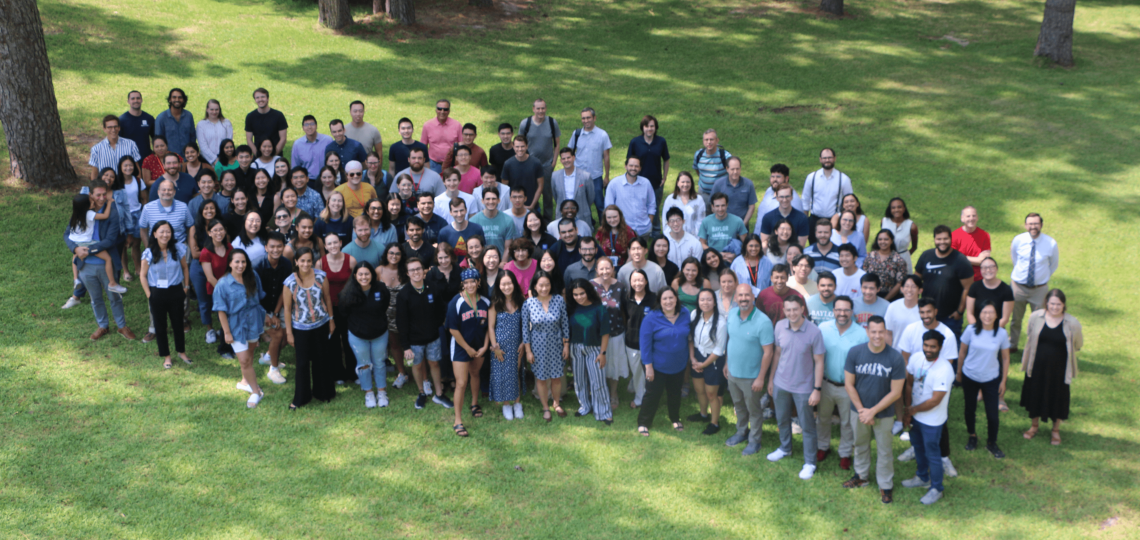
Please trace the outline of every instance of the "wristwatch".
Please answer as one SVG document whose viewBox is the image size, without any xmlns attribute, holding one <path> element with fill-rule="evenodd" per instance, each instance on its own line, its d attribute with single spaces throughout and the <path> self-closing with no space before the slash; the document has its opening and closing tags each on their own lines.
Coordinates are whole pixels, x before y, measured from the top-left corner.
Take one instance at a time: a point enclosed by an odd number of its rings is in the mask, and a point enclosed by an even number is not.
<svg viewBox="0 0 1140 540">
<path fill-rule="evenodd" d="M 822 391 L 822 387 L 816 386 L 818 387 L 814 387 L 814 390 L 817 391 Z"/>
</svg>

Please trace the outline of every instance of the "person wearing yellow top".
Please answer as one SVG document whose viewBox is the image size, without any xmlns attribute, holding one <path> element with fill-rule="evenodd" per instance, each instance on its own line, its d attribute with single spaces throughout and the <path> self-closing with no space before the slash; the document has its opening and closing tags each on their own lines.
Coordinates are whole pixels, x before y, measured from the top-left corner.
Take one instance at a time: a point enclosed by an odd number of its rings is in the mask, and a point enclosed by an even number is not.
<svg viewBox="0 0 1140 540">
<path fill-rule="evenodd" d="M 369 201 L 378 198 L 375 190 L 371 184 L 362 182 L 363 176 L 363 165 L 359 162 L 354 160 L 348 162 L 345 167 L 347 182 L 337 187 L 334 191 L 339 192 L 343 195 L 345 202 L 345 209 L 352 218 L 360 216 Z"/>
</svg>

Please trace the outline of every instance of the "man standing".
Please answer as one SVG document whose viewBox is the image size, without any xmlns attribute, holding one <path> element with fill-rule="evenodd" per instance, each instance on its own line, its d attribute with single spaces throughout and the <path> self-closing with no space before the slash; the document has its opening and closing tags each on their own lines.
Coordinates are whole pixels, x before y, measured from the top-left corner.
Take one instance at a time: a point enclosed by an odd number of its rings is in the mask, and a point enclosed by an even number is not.
<svg viewBox="0 0 1140 540">
<path fill-rule="evenodd" d="M 361 215 L 355 218 L 353 222 L 355 237 L 352 241 L 342 248 L 343 253 L 353 256 L 358 261 L 367 261 L 375 267 L 379 266 L 382 259 L 385 247 L 377 242 L 372 242 L 371 226 L 369 220 L 366 216 Z"/>
<path fill-rule="evenodd" d="M 594 235 L 589 223 L 577 218 L 579 207 L 575 199 L 566 199 L 561 202 L 560 207 L 560 211 L 561 219 L 568 219 L 576 223 L 578 230 L 578 235 L 584 237 Z M 547 225 L 546 232 L 554 237 L 558 237 L 558 224 L 560 220 L 554 220 Z M 592 182 L 587 180 L 586 185 L 589 185 L 592 191 Z M 586 209 L 590 208 L 587 204 Z"/>
<path fill-rule="evenodd" d="M 670 157 L 668 146 L 665 138 L 657 135 L 658 127 L 658 120 L 652 115 L 645 115 L 640 123 L 641 136 L 634 137 L 629 144 L 626 158 L 637 157 L 642 165 L 641 175 L 647 179 L 654 188 L 655 199 L 659 205 L 664 200 L 663 185 L 668 176 Z M 658 215 L 654 215 L 654 233 L 658 235 L 662 230 Z"/>
<path fill-rule="evenodd" d="M 389 147 L 388 160 L 389 158 L 389 172 L 393 179 L 396 175 L 396 171 L 401 171 L 410 168 L 409 158 L 412 150 L 420 150 L 426 155 L 428 149 L 426 145 L 418 141 L 414 141 L 414 125 L 412 121 L 405 117 L 398 120 L 398 129 L 401 139 Z"/>
<path fill-rule="evenodd" d="M 415 257 L 423 261 L 425 265 L 430 266 L 434 264 L 435 258 L 435 251 L 434 246 L 424 241 L 423 236 L 426 225 L 419 216 L 410 216 L 405 225 L 405 235 L 406 241 L 401 244 L 401 248 L 404 253 L 405 258 Z"/>
<path fill-rule="evenodd" d="M 168 94 L 168 109 L 159 114 L 155 121 L 154 136 L 165 136 L 169 151 L 182 156 L 186 145 L 196 140 L 196 126 L 192 113 L 186 110 L 187 97 L 184 91 L 179 88 L 173 88 Z"/>
<path fill-rule="evenodd" d="M 79 270 L 79 279 L 83 286 L 90 294 L 91 304 L 98 328 L 90 337 L 93 342 L 110 333 L 104 295 L 110 296 L 111 310 L 120 335 L 129 340 L 137 338 L 127 325 L 121 295 L 109 291 L 109 277 L 106 273 L 105 263 L 95 254 L 106 251 L 114 262 L 119 260 L 117 246 L 119 238 L 117 209 L 109 198 L 109 189 L 105 182 L 97 179 L 90 183 L 89 194 L 93 208 L 100 212 L 105 208 L 107 204 L 112 204 L 108 219 L 95 221 L 91 245 L 81 246 L 69 240 L 70 229 L 65 230 L 64 239 L 69 250 L 86 264 Z"/>
<path fill-rule="evenodd" d="M 421 142 L 428 147 L 428 155 L 430 159 L 430 169 L 438 175 L 442 170 L 442 164 L 454 145 L 461 141 L 461 125 L 458 121 L 449 118 L 451 107 L 450 100 L 442 99 L 437 102 L 435 107 L 436 113 L 435 117 L 425 122 L 421 131 Z"/>
<path fill-rule="evenodd" d="M 619 283 L 629 283 L 629 278 L 635 269 L 644 271 L 648 279 L 649 290 L 658 295 L 661 290 L 669 286 L 665 278 L 664 272 L 658 264 L 647 259 L 650 248 L 648 241 L 645 237 L 634 237 L 629 246 L 629 259 L 620 269 L 618 273 Z"/>
<path fill-rule="evenodd" d="M 973 282 L 973 271 L 966 257 L 951 247 L 951 231 L 946 225 L 937 225 L 934 230 L 934 238 L 935 248 L 924 251 L 915 265 L 915 273 L 923 278 L 924 282 L 923 296 L 934 300 L 938 312 L 937 319 L 951 329 L 956 338 L 960 335 L 966 306 L 968 289 Z"/>
<path fill-rule="evenodd" d="M 851 400 L 845 389 L 845 379 L 844 372 L 849 350 L 868 341 L 868 336 L 862 327 L 853 323 L 853 301 L 848 296 L 837 296 L 834 306 L 834 319 L 820 324 L 819 328 L 825 348 L 824 383 L 822 387 L 816 422 L 817 449 L 816 464 L 826 459 L 830 452 L 830 441 L 833 410 L 838 410 L 840 421 L 840 439 L 838 453 L 840 460 L 840 470 L 850 470 L 854 435 L 853 427 L 850 416 Z"/>
<path fill-rule="evenodd" d="M 253 157 L 253 151 L 249 146 L 242 144 L 235 149 L 236 160 L 239 166 L 233 169 L 237 188 L 247 192 L 256 191 L 256 187 L 253 180 L 256 170 L 252 167 Z"/>
<path fill-rule="evenodd" d="M 775 324 L 775 361 L 769 381 L 769 392 L 774 399 L 781 446 L 767 456 L 769 461 L 776 462 L 792 454 L 792 416 L 794 407 L 802 432 L 805 463 L 799 475 L 802 480 L 811 480 L 817 467 L 816 454 L 811 450 L 817 448 L 816 426 L 812 419 L 813 407 L 820 403 L 824 369 L 825 346 L 819 328 L 805 317 L 806 306 L 800 296 L 788 296 L 784 302 L 785 319 Z"/>
<path fill-rule="evenodd" d="M 151 200 L 142 208 L 139 221 L 141 243 L 139 249 L 146 250 L 152 228 L 161 221 L 167 221 L 171 226 L 176 242 L 186 244 L 189 230 L 194 223 L 194 218 L 189 212 L 187 205 L 181 200 L 175 199 L 175 182 L 169 179 L 171 170 L 177 171 L 178 167 L 176 156 L 168 154 L 164 163 L 168 172 L 152 185 L 155 189 Z M 149 343 L 155 339 L 154 318 L 147 305 L 150 324 L 147 332 L 142 339 L 142 343 Z M 180 173 L 183 178 L 178 179 L 185 185 L 193 185 L 193 178 L 184 173 Z M 188 311 L 188 296 L 184 301 L 184 311 Z M 185 327 L 189 327 L 190 321 L 188 317 L 185 321 Z"/>
<path fill-rule="evenodd" d="M 777 204 L 775 209 L 759 215 L 755 231 L 761 238 L 763 244 L 766 250 L 769 237 L 773 234 L 780 221 L 787 220 L 792 226 L 794 236 L 801 247 L 806 246 L 809 235 L 813 232 L 810 220 L 807 215 L 793 206 L 795 191 L 790 185 L 783 184 L 776 190 L 775 197 Z"/>
<path fill-rule="evenodd" d="M 149 202 L 159 200 L 159 186 L 163 180 L 169 181 L 175 189 L 174 199 L 187 204 L 198 190 L 198 186 L 190 175 L 181 171 L 182 164 L 176 155 L 168 153 L 163 159 L 164 175 L 152 183 L 148 198 Z"/>
<path fill-rule="evenodd" d="M 382 138 L 377 128 L 373 125 L 364 121 L 365 106 L 362 101 L 356 100 L 350 104 L 350 114 L 351 120 L 350 124 L 345 125 L 345 134 L 347 138 L 357 141 L 365 148 L 366 152 L 375 152 L 378 156 L 383 156 L 383 143 Z"/>
<path fill-rule="evenodd" d="M 805 180 L 805 185 L 803 191 L 804 211 L 811 215 L 813 219 L 826 219 L 830 221 L 831 217 L 840 211 L 842 200 L 845 195 L 853 193 L 852 183 L 850 177 L 834 168 L 835 164 L 835 154 L 832 148 L 824 148 L 820 153 L 821 169 L 810 174 Z"/>
<path fill-rule="evenodd" d="M 917 467 L 916 477 L 902 481 L 903 487 L 928 489 L 920 501 L 925 505 L 934 504 L 943 497 L 943 460 L 939 460 L 940 446 L 948 418 L 949 396 L 955 376 L 953 368 L 939 355 L 946 344 L 944 334 L 928 329 L 922 336 L 922 357 L 913 355 L 907 366 L 906 389 L 903 395 L 906 400 L 906 420 L 914 419 L 910 434 Z"/>
<path fill-rule="evenodd" d="M 592 180 L 587 172 L 575 166 L 575 150 L 565 147 L 560 150 L 559 156 L 563 169 L 553 172 L 550 177 L 553 196 L 556 205 L 561 211 L 566 200 L 573 200 L 577 209 L 575 213 L 582 208 L 589 209 L 594 197 L 594 188 Z M 586 217 L 592 221 L 592 217 Z"/>
<path fill-rule="evenodd" d="M 1042 233 L 1043 217 L 1036 213 L 1029 213 L 1024 221 L 1026 232 L 1015 237 L 1011 244 L 1011 258 L 1014 264 L 1011 279 L 1015 302 L 1011 321 L 1010 338 L 1012 352 L 1016 352 L 1026 304 L 1030 304 L 1033 310 L 1043 309 L 1049 281 L 1059 266 L 1059 251 L 1057 242 L 1050 236 Z"/>
<path fill-rule="evenodd" d="M 445 192 L 437 197 L 434 202 L 435 213 L 450 223 L 452 219 L 450 202 L 456 199 L 460 199 L 464 201 L 466 208 L 473 208 L 474 196 L 459 190 L 460 180 L 460 176 L 457 170 L 452 168 L 445 168 L 442 176 L 445 188 Z"/>
<path fill-rule="evenodd" d="M 155 118 L 141 109 L 143 98 L 141 92 L 133 90 L 128 93 L 128 110 L 118 117 L 121 128 L 120 137 L 130 140 L 136 144 L 140 157 L 140 162 L 152 153 L 151 146 L 151 139 L 155 134 Z"/>
<path fill-rule="evenodd" d="M 974 282 L 982 280 L 980 266 L 983 260 L 991 255 L 991 243 L 989 233 L 977 226 L 978 220 L 977 210 L 971 206 L 967 206 L 962 210 L 960 218 L 963 226 L 952 232 L 951 247 L 966 257 L 973 268 Z"/>
<path fill-rule="evenodd" d="M 439 232 L 438 241 L 446 243 L 453 247 L 454 253 L 453 257 L 456 262 L 467 258 L 467 240 L 477 235 L 483 237 L 485 232 L 481 226 L 469 221 L 467 205 L 463 199 L 454 199 L 449 202 L 449 209 L 452 220 L 450 224 Z"/>
<path fill-rule="evenodd" d="M 271 140 L 275 155 L 282 155 L 283 149 L 287 139 L 288 123 L 283 113 L 269 107 L 269 92 L 263 88 L 258 88 L 253 93 L 256 109 L 247 114 L 245 121 L 246 144 L 252 148 L 256 148 L 256 142 L 265 139 Z"/>
<path fill-rule="evenodd" d="M 742 165 L 739 157 L 730 157 L 728 163 L 727 176 L 719 178 L 714 184 L 713 193 L 724 193 L 728 195 L 729 205 L 728 212 L 738 216 L 747 225 L 755 212 L 757 200 L 755 187 L 750 179 L 741 176 Z"/>
<path fill-rule="evenodd" d="M 510 193 L 510 197 L 511 207 L 506 214 L 512 218 L 515 226 L 516 234 L 520 237 L 524 236 L 525 232 L 525 224 L 526 216 L 530 213 L 530 209 L 526 205 L 527 199 L 525 189 L 521 186 L 511 186 Z"/>
<path fill-rule="evenodd" d="M 353 160 L 346 163 L 345 170 L 346 182 L 333 190 L 342 194 L 344 201 L 345 208 L 350 217 L 354 218 L 362 214 L 367 203 L 373 199 L 379 199 L 373 185 L 363 182 L 363 167 L 360 162 Z"/>
<path fill-rule="evenodd" d="M 443 164 L 444 169 L 455 167 L 457 163 L 455 157 L 456 152 L 460 146 L 467 146 L 470 152 L 470 156 L 469 165 L 481 169 L 488 166 L 489 162 L 485 151 L 474 142 L 477 137 L 477 127 L 471 123 L 463 124 L 461 135 L 463 141 L 457 145 L 453 145 L 446 158 Z"/>
<path fill-rule="evenodd" d="M 334 152 L 339 156 L 341 164 L 346 164 L 351 161 L 356 161 L 362 163 L 367 160 L 368 154 L 364 147 L 357 141 L 347 137 L 345 127 L 341 119 L 334 119 L 329 124 L 332 141 L 328 143 L 324 150 L 325 156 L 329 152 Z"/>
<path fill-rule="evenodd" d="M 513 144 L 515 155 L 506 161 L 502 170 L 502 179 L 513 188 L 520 187 L 524 190 L 526 197 L 525 207 L 530 211 L 536 211 L 545 181 L 542 163 L 529 154 L 529 145 L 526 137 L 520 134 L 515 136 Z"/>
<path fill-rule="evenodd" d="M 823 270 L 818 273 L 817 280 L 817 287 L 818 293 L 810 296 L 806 299 L 806 304 L 811 320 L 818 324 L 835 319 L 833 311 L 835 299 L 836 281 L 834 274 L 829 271 Z"/>
<path fill-rule="evenodd" d="M 501 176 L 503 166 L 507 160 L 514 156 L 513 140 L 514 134 L 514 128 L 510 123 L 504 122 L 499 125 L 497 129 L 497 134 L 501 142 L 490 147 L 488 151 L 488 161 L 497 176 Z"/>
<path fill-rule="evenodd" d="M 820 219 L 815 222 L 814 231 L 816 242 L 804 250 L 804 254 L 812 258 L 817 271 L 836 271 L 840 266 L 839 251 L 831 241 L 832 225 L 829 219 Z"/>
<path fill-rule="evenodd" d="M 704 248 L 699 239 L 684 229 L 685 223 L 684 212 L 678 207 L 672 207 L 666 213 L 666 221 L 669 231 L 665 236 L 670 244 L 670 248 L 667 258 L 680 268 L 684 260 L 690 257 L 701 259 Z"/>
<path fill-rule="evenodd" d="M 542 177 L 548 181 L 543 184 L 542 195 L 543 200 L 541 215 L 548 221 L 551 217 L 555 199 L 550 180 L 554 171 L 555 161 L 555 149 L 559 148 L 559 142 L 561 135 L 560 129 L 556 121 L 546 113 L 546 102 L 540 98 L 533 103 L 532 109 L 533 115 L 522 120 L 519 129 L 519 135 L 524 136 L 529 144 L 529 152 L 543 167 Z"/>
<path fill-rule="evenodd" d="M 294 141 L 291 152 L 291 163 L 293 167 L 305 167 L 309 179 L 315 180 L 319 178 L 320 169 L 324 166 L 325 150 L 333 140 L 330 136 L 318 133 L 318 126 L 317 121 L 313 115 L 305 115 L 302 122 L 304 136 Z"/>
<path fill-rule="evenodd" d="M 641 168 L 639 157 L 628 157 L 625 164 L 625 174 L 610 181 L 610 187 L 605 196 L 605 206 L 615 205 L 621 210 L 627 224 L 631 228 L 639 235 L 645 235 L 651 232 L 652 226 L 651 218 L 656 215 L 657 207 L 653 187 L 647 179 L 639 175 Z"/>
<path fill-rule="evenodd" d="M 454 405 L 444 394 L 439 363 L 442 356 L 439 330 L 444 321 L 444 291 L 436 291 L 425 279 L 427 268 L 422 261 L 414 260 L 407 263 L 409 285 L 400 289 L 396 299 L 396 323 L 404 351 L 403 362 L 411 361 L 413 374 L 419 394 L 415 402 L 415 409 L 423 409 L 427 401 L 427 395 L 432 389 L 423 365 L 423 360 L 427 360 L 434 385 L 433 402 L 449 410 Z"/>
<path fill-rule="evenodd" d="M 737 431 L 726 442 L 726 446 L 735 446 L 743 442 L 748 442 L 742 454 L 746 456 L 757 453 L 760 449 L 763 419 L 761 403 L 766 376 L 773 358 L 774 329 L 770 318 L 755 308 L 751 287 L 746 284 L 738 284 L 735 294 L 736 307 L 731 308 L 727 316 L 728 345 L 724 373 L 737 418 Z"/>
<path fill-rule="evenodd" d="M 885 317 L 888 343 L 897 350 L 901 350 L 900 346 L 905 329 L 912 323 L 921 321 L 918 304 L 922 294 L 923 279 L 913 273 L 904 278 L 901 289 L 902 298 L 891 302 Z M 896 418 L 892 427 L 892 434 L 897 436 L 902 433 L 904 426 L 902 422 L 904 411 L 902 400 L 897 400 L 894 407 Z"/>
<path fill-rule="evenodd" d="M 874 316 L 869 319 L 867 327 L 868 342 L 851 348 L 846 357 L 844 369 L 845 390 L 850 400 L 850 411 L 858 414 L 849 416 L 854 435 L 854 461 L 855 475 L 842 485 L 846 488 L 857 488 L 869 484 L 870 454 L 870 443 L 873 434 L 877 447 L 876 480 L 880 490 L 881 502 L 889 505 L 893 500 L 893 484 L 892 423 L 894 416 L 892 405 L 902 396 L 906 373 L 906 365 L 900 353 L 889 345 L 885 322 L 882 317 Z"/>
<path fill-rule="evenodd" d="M 712 194 L 712 202 L 713 214 L 704 218 L 698 230 L 698 236 L 704 249 L 713 248 L 720 252 L 725 259 L 729 264 L 736 256 L 740 255 L 743 238 L 747 234 L 747 230 L 742 220 L 737 216 L 728 213 L 728 206 L 727 195 L 723 193 Z"/>
<path fill-rule="evenodd" d="M 582 236 L 578 243 L 578 249 L 581 259 L 567 267 L 563 274 L 563 283 L 569 284 L 575 279 L 582 278 L 590 281 L 596 277 L 596 256 L 598 251 L 596 239 L 588 236 Z"/>
<path fill-rule="evenodd" d="M 324 207 L 324 202 L 319 189 L 310 187 L 310 183 L 307 176 L 307 171 L 303 168 L 298 166 L 293 168 L 290 172 L 290 183 L 297 193 L 298 200 L 297 207 L 311 216 L 316 219 Z M 341 192 L 345 200 L 346 209 L 351 209 L 350 194 Z M 358 210 L 357 215 L 361 212 Z"/>
<path fill-rule="evenodd" d="M 708 204 L 714 188 L 716 181 L 728 175 L 728 159 L 734 156 L 719 145 L 719 138 L 716 130 L 710 128 L 705 131 L 702 137 L 703 146 L 695 152 L 693 160 L 693 169 L 698 172 L 699 182 L 699 192 Z"/>
<path fill-rule="evenodd" d="M 870 318 L 874 316 L 885 317 L 891 303 L 878 295 L 881 288 L 881 282 L 878 274 L 865 273 L 860 279 L 861 296 L 853 297 L 854 303 L 854 322 L 866 330 Z"/>
<path fill-rule="evenodd" d="M 260 302 L 267 315 L 268 321 L 265 327 L 264 335 L 269 338 L 269 347 L 259 360 L 260 364 L 270 366 L 267 376 L 274 384 L 283 384 L 287 382 L 280 370 L 280 352 L 286 339 L 286 334 L 283 320 L 283 299 L 284 283 L 289 276 L 293 274 L 293 264 L 288 258 L 282 257 L 287 239 L 278 231 L 269 232 L 265 243 L 266 257 L 254 267 L 265 294 Z M 233 351 L 222 339 L 218 350 Z"/>
<path fill-rule="evenodd" d="M 558 221 L 558 227 L 559 239 L 550 250 L 557 263 L 557 268 L 562 268 L 567 269 L 582 259 L 579 247 L 579 238 L 577 230 L 573 221 L 565 219 Z"/>
<path fill-rule="evenodd" d="M 790 270 L 786 264 L 781 263 L 774 266 L 771 271 L 770 278 L 771 285 L 761 291 L 756 298 L 757 307 L 765 313 L 771 321 L 778 322 L 784 318 L 783 303 L 789 295 L 802 296 L 799 292 L 787 286 Z"/>
<path fill-rule="evenodd" d="M 848 243 L 838 247 L 840 267 L 839 271 L 835 273 L 836 281 L 836 295 L 854 298 L 861 296 L 861 279 L 867 273 L 857 266 L 858 251 L 852 244 Z"/>
<path fill-rule="evenodd" d="M 102 122 L 105 138 L 91 148 L 89 161 L 89 165 L 93 167 L 91 173 L 91 180 L 95 180 L 102 168 L 110 168 L 118 172 L 118 164 L 120 159 L 125 156 L 130 156 L 135 159 L 137 163 L 141 161 L 139 150 L 135 143 L 128 139 L 120 138 L 120 120 L 113 115 L 108 115 L 103 118 Z"/>
<path fill-rule="evenodd" d="M 483 210 L 483 205 L 484 193 L 489 192 L 497 193 L 498 211 L 505 212 L 511 208 L 510 195 L 510 188 L 498 181 L 497 173 L 493 167 L 486 166 L 480 170 L 481 173 L 482 185 L 473 189 L 472 196 L 474 200 L 471 209 L 473 215 Z"/>
<path fill-rule="evenodd" d="M 217 183 L 214 174 L 211 170 L 207 169 L 202 171 L 197 183 L 198 190 L 198 194 L 187 203 L 188 210 L 191 216 L 196 220 L 200 209 L 206 200 L 213 200 L 218 207 L 218 220 L 228 212 L 229 206 L 229 199 L 221 195 L 217 190 Z"/>
<path fill-rule="evenodd" d="M 782 186 L 786 185 L 790 187 L 790 170 L 786 164 L 774 164 L 770 169 L 770 185 L 766 190 L 759 203 L 758 202 L 757 216 L 762 217 L 776 208 L 780 204 L 776 198 Z M 790 201 L 790 206 L 803 213 L 803 202 L 799 194 L 793 188 Z"/>
<path fill-rule="evenodd" d="M 413 192 L 419 193 L 426 192 L 431 193 L 433 197 L 442 194 L 445 190 L 441 176 L 435 171 L 425 166 L 425 152 L 418 148 L 412 148 L 407 156 L 409 167 L 398 172 L 395 176 L 397 178 L 402 175 L 407 174 L 412 178 L 413 184 Z"/>
<path fill-rule="evenodd" d="M 603 180 L 609 178 L 609 160 L 612 144 L 607 132 L 601 128 L 596 126 L 596 114 L 594 109 L 587 107 L 581 111 L 582 128 L 575 130 L 568 146 L 576 151 L 578 166 L 585 170 L 592 179 L 594 186 L 594 202 L 598 215 L 601 216 L 604 209 L 604 191 Z"/>
<path fill-rule="evenodd" d="M 937 320 L 937 311 L 935 303 L 930 298 L 920 298 L 918 305 L 920 318 L 918 322 L 912 323 L 905 329 L 899 343 L 898 349 L 908 363 L 908 371 L 911 369 L 911 358 L 921 359 L 925 351 L 929 332 L 934 331 L 941 334 L 943 338 L 940 348 L 936 353 L 936 357 L 947 362 L 951 370 L 950 383 L 952 384 L 955 377 L 955 367 L 959 353 L 958 341 L 951 329 Z M 956 477 L 958 473 L 950 460 L 950 451 L 948 425 L 944 421 L 939 424 L 942 434 L 940 441 L 941 468 L 945 470 L 947 476 Z M 897 458 L 901 461 L 908 461 L 915 458 L 915 449 L 911 447 Z M 910 425 L 908 414 L 904 412 L 903 424 Z M 910 406 L 909 402 L 904 402 L 904 406 Z M 911 431 L 912 445 L 914 432 Z M 920 399 L 914 403 L 921 403 Z M 909 390 L 904 397 L 910 394 Z"/>
<path fill-rule="evenodd" d="M 518 232 L 510 215 L 500 212 L 499 195 L 498 191 L 489 190 L 482 192 L 483 211 L 471 217 L 471 222 L 479 226 L 483 233 L 485 241 L 484 245 L 494 245 L 499 248 L 502 253 L 510 253 L 506 249 L 511 240 L 519 237 Z"/>
</svg>

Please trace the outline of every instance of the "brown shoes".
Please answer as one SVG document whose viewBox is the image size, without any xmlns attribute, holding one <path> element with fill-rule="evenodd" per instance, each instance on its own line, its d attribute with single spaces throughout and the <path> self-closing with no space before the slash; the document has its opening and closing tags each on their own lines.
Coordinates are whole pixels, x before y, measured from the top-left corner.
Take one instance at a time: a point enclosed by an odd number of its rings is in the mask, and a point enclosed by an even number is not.
<svg viewBox="0 0 1140 540">
<path fill-rule="evenodd" d="M 95 341 L 110 333 L 109 329 L 100 327 L 94 333 L 90 335 L 90 340 Z"/>
<path fill-rule="evenodd" d="M 127 327 L 123 327 L 118 329 L 118 334 L 130 341 L 136 340 L 136 335 Z"/>
<path fill-rule="evenodd" d="M 155 340 L 156 339 L 156 335 L 154 333 L 148 332 L 143 337 L 141 341 L 143 344 L 149 343 Z"/>
</svg>

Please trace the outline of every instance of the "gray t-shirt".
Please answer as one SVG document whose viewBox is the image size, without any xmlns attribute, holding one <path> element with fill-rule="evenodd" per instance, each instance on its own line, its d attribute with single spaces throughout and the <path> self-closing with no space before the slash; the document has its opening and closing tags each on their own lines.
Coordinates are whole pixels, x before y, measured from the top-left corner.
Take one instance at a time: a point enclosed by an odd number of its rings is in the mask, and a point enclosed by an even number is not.
<svg viewBox="0 0 1140 540">
<path fill-rule="evenodd" d="M 542 124 L 536 124 L 532 116 L 520 122 L 519 133 L 527 137 L 529 153 L 540 161 L 544 167 L 552 161 L 555 149 L 553 145 L 553 139 L 561 137 L 560 127 L 552 117 L 548 116 Z"/>
<path fill-rule="evenodd" d="M 878 296 L 873 304 L 866 304 L 861 294 L 852 299 L 854 306 L 853 311 L 854 321 L 866 330 L 868 320 L 873 316 L 877 315 L 885 318 L 888 309 L 891 303 Z"/>
<path fill-rule="evenodd" d="M 888 345 L 878 354 L 872 352 L 868 344 L 864 343 L 851 348 L 848 352 L 844 372 L 855 374 L 855 388 L 864 407 L 872 407 L 877 404 L 890 393 L 892 380 L 906 380 L 906 364 L 900 352 Z M 893 407 L 887 407 L 876 415 L 876 418 L 888 418 L 894 416 Z M 851 410 L 857 411 L 852 403 Z"/>
<path fill-rule="evenodd" d="M 977 382 L 988 382 L 1000 377 L 1000 354 L 1002 350 L 1010 348 L 1011 344 L 1007 332 L 1004 328 L 998 328 L 996 333 L 984 330 L 979 333 L 975 333 L 975 325 L 968 325 L 961 335 L 961 343 L 968 346 L 967 354 L 962 367 L 963 375 Z"/>
<path fill-rule="evenodd" d="M 354 127 L 350 121 L 344 125 L 345 132 L 348 138 L 355 140 L 363 146 L 366 152 L 373 152 L 378 145 L 382 148 L 382 138 L 377 128 L 372 124 L 365 122 L 363 126 L 359 128 Z"/>
</svg>

